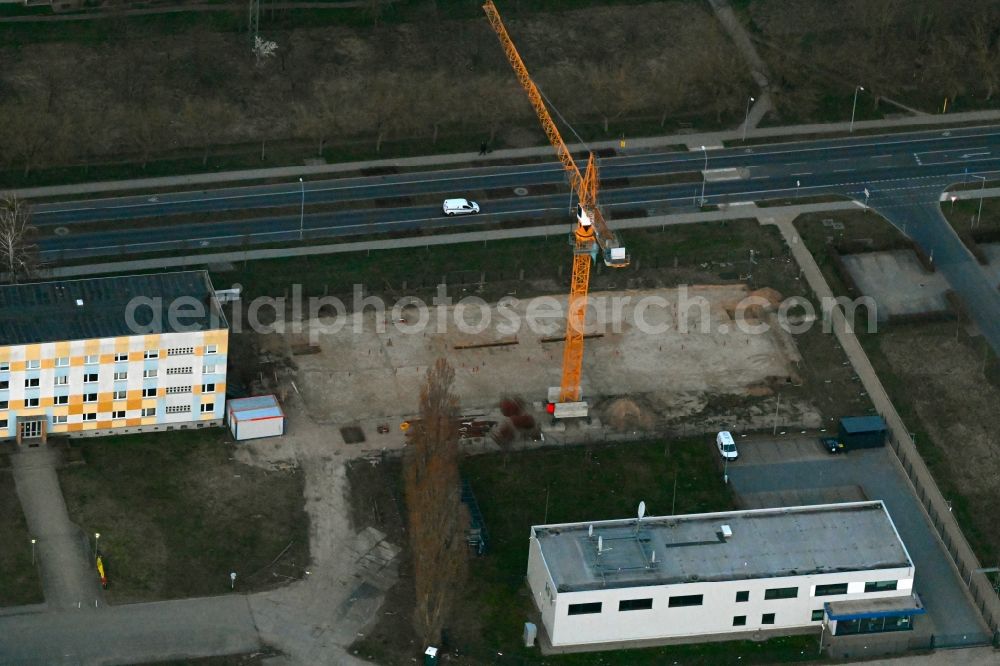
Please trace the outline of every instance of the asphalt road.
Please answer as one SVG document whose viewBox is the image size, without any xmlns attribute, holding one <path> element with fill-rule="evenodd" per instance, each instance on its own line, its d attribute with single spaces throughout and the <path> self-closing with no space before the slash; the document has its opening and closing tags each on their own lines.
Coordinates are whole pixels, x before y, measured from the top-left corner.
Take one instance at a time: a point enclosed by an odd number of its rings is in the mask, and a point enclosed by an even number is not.
<svg viewBox="0 0 1000 666">
<path fill-rule="evenodd" d="M 183 252 L 313 240 L 347 236 L 373 236 L 435 228 L 461 229 L 505 222 L 570 217 L 571 200 L 560 164 L 551 163 L 473 168 L 225 188 L 41 204 L 35 207 L 35 223 L 44 231 L 40 244 L 43 258 L 51 261 L 113 255 L 125 256 L 160 251 Z M 633 216 L 639 211 L 660 215 L 696 210 L 702 197 L 710 204 L 836 195 L 868 203 L 916 241 L 934 260 L 1000 354 L 1000 294 L 951 230 L 938 209 L 939 194 L 950 184 L 1000 174 L 1000 125 L 818 140 L 691 152 L 662 152 L 601 159 L 602 203 L 610 218 Z M 484 213 L 473 217 L 446 218 L 441 215 L 439 199 L 476 194 Z"/>
<path fill-rule="evenodd" d="M 42 204 L 35 207 L 35 223 L 47 233 L 40 245 L 46 259 L 238 246 L 350 235 L 366 235 L 431 227 L 480 225 L 513 219 L 555 218 L 569 211 L 570 201 L 561 166 L 554 163 L 461 169 L 328 180 L 263 185 Z M 1000 126 L 791 143 L 707 151 L 707 169 L 742 169 L 742 178 L 706 182 L 704 194 L 707 204 L 788 196 L 845 195 L 864 200 L 863 189 L 894 190 L 925 180 L 945 184 L 980 174 L 1000 172 Z M 602 201 L 612 217 L 625 209 L 649 209 L 658 214 L 695 209 L 702 193 L 701 182 L 643 185 L 640 178 L 665 180 L 682 173 L 696 175 L 706 167 L 706 153 L 695 151 L 604 158 L 601 163 Z M 408 198 L 441 198 L 485 191 L 488 196 L 479 198 L 485 214 L 472 218 L 442 218 L 438 204 L 413 205 Z M 322 205 L 336 210 L 308 212 Z M 306 214 L 300 219 L 299 211 L 304 197 Z"/>
</svg>

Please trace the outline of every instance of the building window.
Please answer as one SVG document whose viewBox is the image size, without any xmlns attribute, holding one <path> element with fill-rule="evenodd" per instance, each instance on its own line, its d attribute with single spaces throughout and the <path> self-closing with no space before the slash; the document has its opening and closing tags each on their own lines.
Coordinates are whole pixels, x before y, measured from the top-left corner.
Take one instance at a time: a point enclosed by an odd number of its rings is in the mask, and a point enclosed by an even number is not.
<svg viewBox="0 0 1000 666">
<path fill-rule="evenodd" d="M 150 360 L 151 359 L 159 359 L 159 350 L 146 350 L 144 353 L 144 359 Z"/>
<path fill-rule="evenodd" d="M 570 604 L 568 607 L 568 615 L 576 615 L 601 613 L 602 606 L 602 602 L 595 602 L 591 603 Z"/>
<path fill-rule="evenodd" d="M 157 388 L 146 388 L 142 390 L 142 398 L 155 398 L 157 395 Z"/>
<path fill-rule="evenodd" d="M 891 591 L 897 589 L 897 580 L 892 580 L 890 581 L 876 581 L 866 582 L 864 591 L 867 593 L 872 592 Z"/>
<path fill-rule="evenodd" d="M 7 409 L 9 408 L 9 404 L 7 400 L 3 400 L 1 401 L 0 402 L 0 409 Z"/>
<path fill-rule="evenodd" d="M 619 601 L 618 611 L 648 610 L 652 608 L 652 598 L 646 598 L 642 599 L 637 599 L 623 600 Z"/>
<path fill-rule="evenodd" d="M 55 405 L 68 405 L 68 396 L 55 396 L 53 400 Z"/>
<path fill-rule="evenodd" d="M 848 587 L 848 583 L 840 583 L 836 584 L 817 585 L 815 591 L 815 596 L 829 596 L 847 594 Z"/>
<path fill-rule="evenodd" d="M 746 616 L 734 616 L 732 621 L 733 626 L 746 626 Z"/>
<path fill-rule="evenodd" d="M 762 615 L 761 623 L 767 625 L 773 625 L 775 622 L 775 613 L 767 613 Z"/>
<path fill-rule="evenodd" d="M 26 363 L 26 369 L 31 370 L 40 369 L 40 360 L 35 359 L 33 360 L 28 360 Z"/>
<path fill-rule="evenodd" d="M 201 413 L 214 413 L 214 403 L 205 403 L 201 405 Z"/>
<path fill-rule="evenodd" d="M 0 419 L 0 429 L 4 429 L 8 428 L 8 420 L 6 419 Z"/>
<path fill-rule="evenodd" d="M 203 365 L 203 374 L 212 374 L 216 373 L 216 365 L 213 364 Z"/>
<path fill-rule="evenodd" d="M 127 398 L 127 391 L 122 390 L 118 390 L 113 392 L 113 400 L 117 401 L 126 400 Z"/>
<path fill-rule="evenodd" d="M 98 400 L 98 393 L 89 393 L 84 395 L 83 403 L 96 403 Z"/>
<path fill-rule="evenodd" d="M 208 355 L 213 355 L 217 353 L 217 345 L 206 345 L 205 350 L 205 354 Z"/>
<path fill-rule="evenodd" d="M 114 380 L 116 381 L 120 381 L 127 380 L 128 376 L 128 372 L 115 372 L 114 375 Z"/>
<path fill-rule="evenodd" d="M 166 387 L 166 394 L 180 394 L 191 393 L 191 386 L 176 386 L 172 387 Z"/>
<path fill-rule="evenodd" d="M 126 411 L 124 410 L 112 411 L 112 419 L 119 420 L 126 418 Z"/>
<path fill-rule="evenodd" d="M 99 363 L 99 355 L 85 355 L 84 360 L 84 365 L 93 365 Z"/>
<path fill-rule="evenodd" d="M 25 388 L 34 388 L 39 387 L 39 378 L 29 378 L 24 380 L 24 384 Z"/>
<path fill-rule="evenodd" d="M 749 591 L 737 591 L 736 596 L 736 602 L 747 602 L 749 599 Z"/>
<path fill-rule="evenodd" d="M 668 605 L 670 607 L 677 607 L 700 606 L 703 602 L 703 595 L 687 595 L 670 597 Z"/>
<path fill-rule="evenodd" d="M 156 407 L 150 407 L 148 408 L 142 408 L 141 413 L 141 417 L 152 417 L 156 415 Z"/>
<path fill-rule="evenodd" d="M 5 390 L 9 389 L 9 380 L 0 380 L 0 390 Z"/>
<path fill-rule="evenodd" d="M 68 385 L 68 376 L 58 376 L 54 378 L 54 386 L 64 386 Z"/>
<path fill-rule="evenodd" d="M 216 388 L 214 383 L 208 383 L 202 385 L 201 389 L 202 393 L 215 393 Z"/>
<path fill-rule="evenodd" d="M 70 364 L 70 357 L 60 357 L 56 359 L 55 364 L 56 367 L 68 367 Z"/>
<path fill-rule="evenodd" d="M 764 599 L 767 600 L 796 598 L 798 591 L 798 587 L 788 587 L 784 588 L 772 588 L 765 591 Z"/>
<path fill-rule="evenodd" d="M 38 407 L 40 402 L 38 396 L 33 398 L 27 398 L 25 401 L 25 407 Z"/>
<path fill-rule="evenodd" d="M 115 353 L 114 358 L 115 362 L 128 362 L 128 353 Z"/>
<path fill-rule="evenodd" d="M 95 421 L 97 418 L 97 413 L 84 413 L 83 416 L 83 421 Z"/>
<path fill-rule="evenodd" d="M 68 417 L 65 415 L 54 415 L 53 418 L 53 424 L 59 425 L 60 424 L 66 424 L 68 421 Z"/>
<path fill-rule="evenodd" d="M 168 356 L 172 356 L 191 355 L 195 352 L 193 347 L 181 347 L 179 348 L 168 348 Z"/>
<path fill-rule="evenodd" d="M 84 383 L 94 383 L 98 382 L 98 373 L 88 373 L 84 375 Z"/>
<path fill-rule="evenodd" d="M 825 610 L 821 609 L 811 611 L 811 621 L 822 621 L 824 617 L 824 611 Z"/>
<path fill-rule="evenodd" d="M 166 372 L 167 375 L 186 375 L 193 374 L 193 367 L 178 367 L 176 368 L 168 368 Z"/>
<path fill-rule="evenodd" d="M 158 370 L 154 369 L 143 370 L 143 377 L 147 379 L 150 378 L 156 378 L 158 375 Z M 168 373 L 169 375 L 169 370 Z"/>
<path fill-rule="evenodd" d="M 176 405 L 174 406 L 166 406 L 166 414 L 170 414 L 191 413 L 191 405 Z"/>
<path fill-rule="evenodd" d="M 0 362 L 0 372 L 8 372 L 10 368 L 9 362 Z"/>
</svg>

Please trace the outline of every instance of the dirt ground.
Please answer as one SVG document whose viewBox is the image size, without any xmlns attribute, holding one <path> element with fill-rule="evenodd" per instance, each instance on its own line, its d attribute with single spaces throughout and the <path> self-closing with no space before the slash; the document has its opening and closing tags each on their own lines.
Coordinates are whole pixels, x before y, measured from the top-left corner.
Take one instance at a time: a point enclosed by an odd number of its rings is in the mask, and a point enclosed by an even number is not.
<svg viewBox="0 0 1000 666">
<path fill-rule="evenodd" d="M 794 340 L 765 315 L 747 322 L 772 324 L 764 334 L 740 332 L 731 318 L 735 304 L 751 293 L 744 284 L 691 286 L 683 297 L 677 289 L 593 293 L 589 322 L 596 336 L 586 340 L 583 383 L 585 399 L 600 406 L 594 415 L 603 426 L 619 430 L 652 430 L 705 413 L 728 410 L 729 402 L 773 396 L 773 387 L 802 382 L 797 369 L 801 359 Z M 272 357 L 290 357 L 296 390 L 303 398 L 313 422 L 328 424 L 363 424 L 370 435 L 374 421 L 389 424 L 393 430 L 416 411 L 416 399 L 427 368 L 437 356 L 447 356 L 456 368 L 456 388 L 467 414 L 491 413 L 504 395 L 519 395 L 539 411 L 550 387 L 558 385 L 562 363 L 564 318 L 556 315 L 534 330 L 527 325 L 530 310 L 540 301 L 522 301 L 505 312 L 518 316 L 522 324 L 515 332 L 504 328 L 512 321 L 491 304 L 490 327 L 479 333 L 462 333 L 455 324 L 456 308 L 440 308 L 448 325 L 439 333 L 436 329 L 439 311 L 432 311 L 430 330 L 411 334 L 395 326 L 416 326 L 420 318 L 416 310 L 401 311 L 406 322 L 393 322 L 394 314 L 378 315 L 370 308 L 361 320 L 359 333 L 353 321 L 335 333 L 322 333 L 333 327 L 335 319 L 313 320 L 301 335 L 259 337 L 262 349 Z M 812 428 L 820 424 L 820 414 L 806 401 L 788 401 L 783 416 L 791 424 Z M 689 309 L 689 324 L 679 323 L 676 312 L 681 298 L 708 304 L 703 331 L 698 307 Z M 310 343 L 310 331 L 317 331 L 315 353 L 294 355 Z M 647 325 L 665 330 L 644 333 L 635 315 L 639 310 Z M 466 312 L 464 321 L 471 326 L 481 321 L 479 313 Z M 545 298 L 553 306 L 565 304 L 565 296 Z M 772 410 L 759 409 L 757 428 Z M 640 303 L 649 298 L 662 299 L 644 310 Z M 614 302 L 628 296 L 619 309 Z M 384 322 L 385 333 L 376 330 Z"/>
<path fill-rule="evenodd" d="M 907 420 L 910 427 L 923 429 L 917 436 L 917 445 L 933 473 L 946 499 L 951 500 L 968 538 L 985 566 L 992 566 L 1000 555 L 1000 536 L 995 528 L 995 508 L 1000 499 L 1000 442 L 992 417 L 1000 412 L 1000 388 L 983 373 L 994 370 L 995 360 L 986 354 L 982 337 L 971 337 L 953 322 L 892 326 L 879 333 L 873 342 L 890 367 L 894 377 L 883 377 L 894 399 L 917 418 Z"/>
</svg>

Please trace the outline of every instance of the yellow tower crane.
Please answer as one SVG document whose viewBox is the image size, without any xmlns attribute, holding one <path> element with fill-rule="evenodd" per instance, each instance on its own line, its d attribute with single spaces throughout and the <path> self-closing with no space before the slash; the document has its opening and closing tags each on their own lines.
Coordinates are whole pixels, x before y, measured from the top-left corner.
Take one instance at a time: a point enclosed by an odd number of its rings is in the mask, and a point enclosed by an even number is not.
<svg viewBox="0 0 1000 666">
<path fill-rule="evenodd" d="M 598 184 L 598 171 L 594 153 L 590 152 L 585 171 L 581 173 L 562 137 L 525 65 L 507 31 L 493 0 L 487 0 L 483 8 L 521 85 L 525 91 L 548 138 L 569 177 L 569 182 L 578 199 L 576 224 L 574 230 L 574 256 L 568 307 L 561 383 L 557 399 L 550 395 L 550 401 L 555 403 L 554 414 L 557 418 L 586 415 L 586 404 L 581 401 L 581 382 L 586 312 L 591 265 L 599 250 L 606 265 L 616 268 L 626 267 L 629 263 L 628 255 L 615 234 L 607 225 L 597 204 Z"/>
</svg>

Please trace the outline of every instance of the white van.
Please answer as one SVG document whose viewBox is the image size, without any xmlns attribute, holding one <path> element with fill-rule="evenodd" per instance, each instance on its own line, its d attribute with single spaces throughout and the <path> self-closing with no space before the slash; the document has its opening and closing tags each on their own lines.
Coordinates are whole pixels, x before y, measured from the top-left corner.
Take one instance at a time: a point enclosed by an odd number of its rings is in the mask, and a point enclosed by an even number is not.
<svg viewBox="0 0 1000 666">
<path fill-rule="evenodd" d="M 478 203 L 462 198 L 444 200 L 442 207 L 443 213 L 448 216 L 474 214 L 479 213 L 480 209 Z"/>
<path fill-rule="evenodd" d="M 729 431 L 720 431 L 717 436 L 716 443 L 719 453 L 724 459 L 732 461 L 738 459 L 738 451 L 734 439 Z"/>
</svg>

